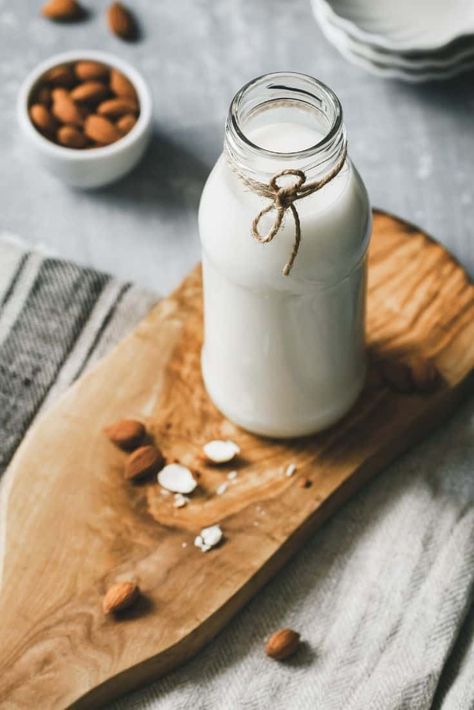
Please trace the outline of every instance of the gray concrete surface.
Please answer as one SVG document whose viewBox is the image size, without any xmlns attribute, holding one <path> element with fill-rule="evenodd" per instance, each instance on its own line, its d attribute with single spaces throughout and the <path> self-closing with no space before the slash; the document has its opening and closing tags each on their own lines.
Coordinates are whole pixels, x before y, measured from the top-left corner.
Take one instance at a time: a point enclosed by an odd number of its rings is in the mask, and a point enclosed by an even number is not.
<svg viewBox="0 0 474 710">
<path fill-rule="evenodd" d="M 39 0 L 0 0 L 0 229 L 7 229 L 34 244 L 44 244 L 59 254 L 134 281 L 163 294 L 174 286 L 199 257 L 196 214 L 200 192 L 207 174 L 221 148 L 225 116 L 231 96 L 247 80 L 264 72 L 285 69 L 305 72 L 321 78 L 337 92 L 344 106 L 352 156 L 366 181 L 374 204 L 414 221 L 445 243 L 474 274 L 474 140 L 473 136 L 474 88 L 473 73 L 447 82 L 414 86 L 372 77 L 347 63 L 322 35 L 312 15 L 309 0 L 182 0 L 178 2 L 132 1 L 143 27 L 143 41 L 128 46 L 108 33 L 103 13 L 107 0 L 82 0 L 92 11 L 88 22 L 60 27 L 38 17 Z M 110 188 L 88 193 L 72 191 L 29 162 L 16 121 L 15 102 L 20 81 L 37 62 L 60 50 L 82 48 L 102 48 L 128 59 L 142 71 L 153 89 L 156 117 L 154 140 L 145 159 L 130 176 Z"/>
</svg>

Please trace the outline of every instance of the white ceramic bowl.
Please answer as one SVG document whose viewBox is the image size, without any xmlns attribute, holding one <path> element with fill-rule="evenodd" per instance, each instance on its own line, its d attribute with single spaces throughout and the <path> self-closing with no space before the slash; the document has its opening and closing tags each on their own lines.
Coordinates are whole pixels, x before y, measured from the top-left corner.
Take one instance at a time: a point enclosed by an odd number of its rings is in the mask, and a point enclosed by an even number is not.
<svg viewBox="0 0 474 710">
<path fill-rule="evenodd" d="M 128 63 L 114 55 L 99 51 L 85 50 L 75 50 L 54 55 L 37 66 L 26 78 L 20 90 L 17 108 L 19 122 L 32 153 L 36 160 L 58 178 L 72 186 L 82 188 L 97 188 L 118 180 L 131 170 L 141 158 L 150 140 L 152 128 L 152 100 L 150 91 L 143 77 Z M 83 150 L 68 148 L 55 144 L 40 134 L 31 122 L 28 111 L 31 94 L 43 74 L 56 65 L 74 62 L 81 60 L 90 60 L 97 61 L 118 69 L 130 79 L 137 92 L 140 108 L 138 120 L 130 132 L 118 141 L 108 146 Z"/>
</svg>

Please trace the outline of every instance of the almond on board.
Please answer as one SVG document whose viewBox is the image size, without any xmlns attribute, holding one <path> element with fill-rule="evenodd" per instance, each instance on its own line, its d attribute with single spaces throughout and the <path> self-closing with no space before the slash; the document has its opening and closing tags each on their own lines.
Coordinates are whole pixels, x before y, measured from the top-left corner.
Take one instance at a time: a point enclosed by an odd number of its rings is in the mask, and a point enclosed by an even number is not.
<svg viewBox="0 0 474 710">
<path fill-rule="evenodd" d="M 110 614 L 119 612 L 128 608 L 136 601 L 139 595 L 139 588 L 137 584 L 133 582 L 128 581 L 118 583 L 110 587 L 103 598 L 102 604 L 103 614 Z"/>
<path fill-rule="evenodd" d="M 106 118 L 97 114 L 93 114 L 86 117 L 84 124 L 84 132 L 88 138 L 103 146 L 111 144 L 120 139 L 122 135 L 116 126 Z"/>
<path fill-rule="evenodd" d="M 146 433 L 146 429 L 143 423 L 139 421 L 131 419 L 122 419 L 109 425 L 104 428 L 104 432 L 111 442 L 120 448 L 126 451 L 130 451 L 140 445 L 145 437 Z"/>
<path fill-rule="evenodd" d="M 152 445 L 146 445 L 135 450 L 127 459 L 125 470 L 125 478 L 129 480 L 135 480 L 157 472 L 159 468 L 163 465 L 164 461 L 163 455 L 159 449 Z"/>
</svg>

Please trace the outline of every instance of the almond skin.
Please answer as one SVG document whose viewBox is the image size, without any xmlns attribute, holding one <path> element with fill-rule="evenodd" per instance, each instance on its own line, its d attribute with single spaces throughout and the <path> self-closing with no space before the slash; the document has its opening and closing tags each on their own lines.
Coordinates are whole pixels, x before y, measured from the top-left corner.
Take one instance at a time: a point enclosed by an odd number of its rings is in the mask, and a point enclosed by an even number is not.
<svg viewBox="0 0 474 710">
<path fill-rule="evenodd" d="M 101 81 L 87 81 L 80 84 L 71 91 L 70 96 L 74 101 L 83 102 L 93 102 L 102 100 L 107 96 L 109 92 L 107 87 Z"/>
<path fill-rule="evenodd" d="M 111 442 L 123 450 L 127 451 L 131 451 L 141 444 L 146 434 L 146 429 L 142 422 L 136 420 L 124 419 L 116 422 L 104 428 L 104 432 Z"/>
<path fill-rule="evenodd" d="M 120 98 L 129 98 L 138 103 L 138 98 L 134 86 L 124 74 L 115 69 L 111 69 L 110 78 L 110 85 L 113 92 Z"/>
<path fill-rule="evenodd" d="M 53 85 L 54 86 L 71 87 L 75 82 L 74 74 L 70 65 L 59 65 L 48 70 L 43 77 L 44 81 Z"/>
<path fill-rule="evenodd" d="M 125 469 L 125 478 L 128 480 L 135 480 L 157 472 L 160 467 L 164 464 L 164 459 L 159 449 L 151 445 L 147 445 L 136 449 L 128 458 Z"/>
<path fill-rule="evenodd" d="M 99 144 L 103 146 L 113 143 L 121 138 L 122 136 L 120 132 L 114 124 L 106 118 L 93 113 L 85 119 L 84 130 L 87 137 Z"/>
<path fill-rule="evenodd" d="M 61 22 L 73 21 L 78 19 L 82 16 L 83 12 L 82 8 L 76 0 L 50 0 L 42 6 L 41 12 L 43 16 L 51 20 Z"/>
<path fill-rule="evenodd" d="M 90 61 L 78 61 L 74 67 L 74 71 L 77 78 L 82 81 L 91 81 L 105 79 L 109 76 L 109 68 L 100 62 Z"/>
<path fill-rule="evenodd" d="M 131 40 L 136 38 L 137 30 L 135 21 L 129 10 L 121 2 L 114 2 L 107 8 L 107 19 L 109 28 L 112 33 L 124 40 Z"/>
<path fill-rule="evenodd" d="M 110 119 L 115 119 L 127 114 L 136 112 L 138 109 L 137 103 L 133 99 L 125 98 L 115 98 L 103 102 L 98 106 L 97 113 Z"/>
<path fill-rule="evenodd" d="M 73 126 L 64 125 L 59 128 L 57 134 L 57 139 L 60 144 L 66 147 L 78 149 L 85 148 L 88 143 L 87 139 L 79 129 Z"/>
<path fill-rule="evenodd" d="M 410 360 L 410 370 L 413 383 L 416 390 L 423 393 L 427 393 L 435 391 L 439 384 L 439 377 L 438 372 L 432 360 L 418 356 L 413 356 Z"/>
<path fill-rule="evenodd" d="M 47 107 L 42 104 L 33 104 L 28 111 L 32 122 L 41 132 L 51 134 L 54 132 L 57 124 Z"/>
<path fill-rule="evenodd" d="M 82 125 L 84 117 L 83 113 L 73 100 L 69 94 L 60 95 L 56 94 L 53 97 L 53 103 L 52 112 L 55 117 L 62 123 L 78 126 Z"/>
<path fill-rule="evenodd" d="M 130 607 L 137 599 L 139 595 L 139 588 L 137 584 L 133 582 L 122 582 L 116 584 L 109 588 L 102 601 L 102 609 L 104 614 L 109 614 L 119 612 Z"/>
<path fill-rule="evenodd" d="M 300 634 L 290 629 L 285 628 L 274 632 L 267 642 L 265 649 L 266 654 L 270 657 L 277 660 L 283 660 L 294 654 L 298 648 L 300 641 Z"/>
<path fill-rule="evenodd" d="M 126 114 L 119 119 L 116 124 L 117 127 L 122 134 L 125 135 L 133 128 L 137 121 L 136 117 L 132 114 Z"/>
</svg>

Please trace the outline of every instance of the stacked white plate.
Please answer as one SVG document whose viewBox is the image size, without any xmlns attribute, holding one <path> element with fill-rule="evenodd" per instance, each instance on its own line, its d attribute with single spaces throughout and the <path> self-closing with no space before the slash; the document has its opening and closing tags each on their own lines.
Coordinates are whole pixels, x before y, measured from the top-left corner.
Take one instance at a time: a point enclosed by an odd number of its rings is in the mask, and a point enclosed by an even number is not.
<svg viewBox="0 0 474 710">
<path fill-rule="evenodd" d="M 474 0 L 311 0 L 314 13 L 326 37 L 347 59 L 370 72 L 381 76 L 415 82 L 449 78 L 468 69 L 474 68 Z"/>
</svg>

